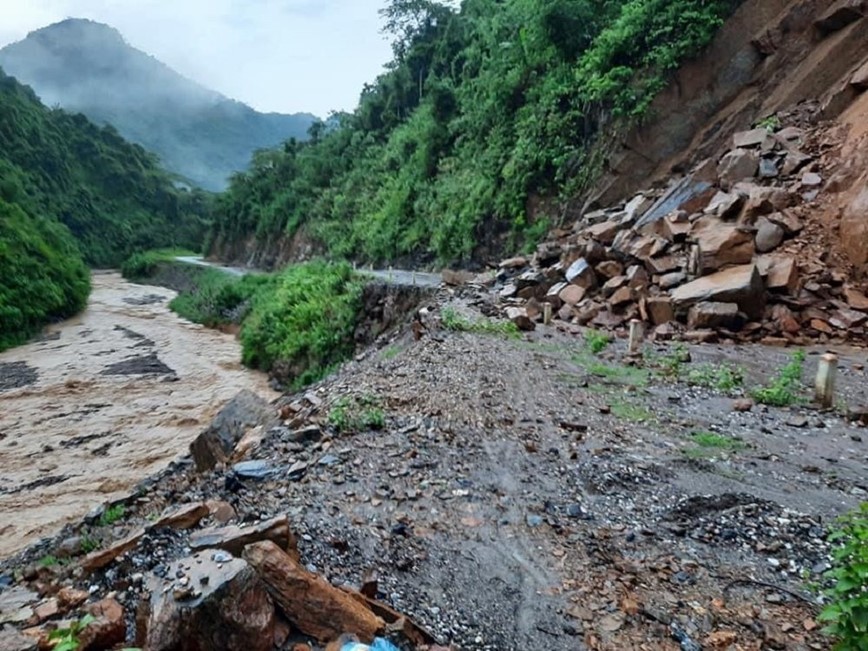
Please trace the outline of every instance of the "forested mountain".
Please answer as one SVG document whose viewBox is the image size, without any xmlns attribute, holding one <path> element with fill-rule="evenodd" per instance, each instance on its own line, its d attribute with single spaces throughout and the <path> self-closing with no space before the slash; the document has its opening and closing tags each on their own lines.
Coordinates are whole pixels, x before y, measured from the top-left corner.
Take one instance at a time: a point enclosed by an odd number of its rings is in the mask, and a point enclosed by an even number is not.
<svg viewBox="0 0 868 651">
<path fill-rule="evenodd" d="M 155 157 L 139 146 L 125 142 L 112 127 L 98 127 L 83 116 L 44 107 L 31 89 L 0 71 L 0 264 L 0 349 L 21 340 L 45 320 L 70 315 L 85 303 L 89 286 L 85 262 L 95 266 L 116 266 L 133 251 L 156 247 L 179 246 L 198 248 L 208 227 L 211 198 L 206 192 L 177 189 L 170 175 L 158 167 Z"/>
<path fill-rule="evenodd" d="M 303 139 L 315 117 L 307 114 L 288 115 L 259 112 L 190 81 L 154 58 L 128 45 L 119 32 L 109 26 L 88 20 L 70 19 L 32 32 L 25 39 L 0 49 L 0 66 L 23 83 L 30 85 L 47 106 L 59 106 L 71 112 L 80 112 L 99 124 L 111 124 L 126 138 L 158 154 L 164 167 L 209 190 L 222 190 L 232 172 L 245 169 L 254 150 L 278 145 L 291 137 Z"/>
<path fill-rule="evenodd" d="M 219 202 L 211 249 L 223 257 L 270 264 L 293 258 L 293 241 L 340 256 L 379 261 L 411 257 L 417 260 L 464 261 L 485 250 L 531 242 L 546 231 L 554 217 L 539 200 L 571 194 L 595 177 L 601 160 L 593 146 L 599 134 L 641 118 L 673 70 L 685 59 L 701 51 L 740 0 L 463 0 L 459 8 L 430 0 L 391 0 L 384 12 L 395 55 L 386 72 L 364 89 L 356 112 L 337 116 L 336 125 L 318 125 L 309 143 L 288 142 L 282 149 L 257 153 L 250 172 L 237 174 Z"/>
</svg>

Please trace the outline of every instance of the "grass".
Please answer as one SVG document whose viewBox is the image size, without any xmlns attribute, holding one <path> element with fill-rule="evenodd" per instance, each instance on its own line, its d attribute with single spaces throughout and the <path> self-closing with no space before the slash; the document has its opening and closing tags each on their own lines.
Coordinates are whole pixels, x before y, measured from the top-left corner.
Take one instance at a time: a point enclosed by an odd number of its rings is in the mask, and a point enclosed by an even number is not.
<svg viewBox="0 0 868 651">
<path fill-rule="evenodd" d="M 110 526 L 122 520 L 127 513 L 123 504 L 117 504 L 106 509 L 99 518 L 99 526 Z"/>
<path fill-rule="evenodd" d="M 638 367 L 623 365 L 610 365 L 599 362 L 592 362 L 586 366 L 586 370 L 592 375 L 617 383 L 638 387 L 643 387 L 648 385 L 649 379 L 649 374 L 647 370 Z"/>
<path fill-rule="evenodd" d="M 121 272 L 124 278 L 131 280 L 140 280 L 148 278 L 154 274 L 158 265 L 162 263 L 174 262 L 176 257 L 185 256 L 185 257 L 199 255 L 189 250 L 176 248 L 165 248 L 136 253 L 129 257 L 121 266 Z"/>
<path fill-rule="evenodd" d="M 732 453 L 745 449 L 746 445 L 743 441 L 737 438 L 725 436 L 716 433 L 705 431 L 694 431 L 688 437 L 695 443 L 695 447 L 688 448 L 683 451 L 684 455 L 690 458 L 702 458 L 718 452 Z"/>
<path fill-rule="evenodd" d="M 742 386 L 744 382 L 744 371 L 740 368 L 726 364 L 703 364 L 689 371 L 686 379 L 688 384 L 714 389 L 725 393 L 729 393 Z"/>
<path fill-rule="evenodd" d="M 329 410 L 328 421 L 339 433 L 359 432 L 373 430 L 382 430 L 385 426 L 385 414 L 380 404 L 380 400 L 373 396 L 368 395 L 359 397 L 344 397 L 338 400 Z"/>
<path fill-rule="evenodd" d="M 48 555 L 41 557 L 37 563 L 41 567 L 46 568 L 58 566 L 60 563 L 59 559 L 53 555 Z"/>
<path fill-rule="evenodd" d="M 653 420 L 653 414 L 644 407 L 633 402 L 623 401 L 614 401 L 610 406 L 611 413 L 622 420 L 627 420 L 633 422 L 647 422 Z"/>
<path fill-rule="evenodd" d="M 660 374 L 664 377 L 678 379 L 681 375 L 683 370 L 683 366 L 690 361 L 690 354 L 687 348 L 682 344 L 676 344 L 667 354 L 660 356 L 648 356 L 649 362 L 658 368 Z"/>
<path fill-rule="evenodd" d="M 98 540 L 88 535 L 84 535 L 81 539 L 81 549 L 84 554 L 87 554 L 95 550 L 100 546 Z"/>
<path fill-rule="evenodd" d="M 800 393 L 805 355 L 804 351 L 800 350 L 794 353 L 790 361 L 780 369 L 776 377 L 766 385 L 754 388 L 751 392 L 753 399 L 762 404 L 781 407 L 792 405 L 804 401 Z"/>
<path fill-rule="evenodd" d="M 384 360 L 391 360 L 395 358 L 400 354 L 401 350 L 400 346 L 392 345 L 384 349 L 381 353 L 381 358 Z"/>
<path fill-rule="evenodd" d="M 597 330 L 592 329 L 586 331 L 584 335 L 586 347 L 592 354 L 597 355 L 605 350 L 612 341 L 612 336 Z"/>
<path fill-rule="evenodd" d="M 509 338 L 515 338 L 520 337 L 520 332 L 517 326 L 513 323 L 509 321 L 498 321 L 485 318 L 473 321 L 461 315 L 454 308 L 448 307 L 442 310 L 441 315 L 441 321 L 444 327 L 450 330 L 458 332 L 467 332 L 477 334 L 497 335 Z"/>
</svg>

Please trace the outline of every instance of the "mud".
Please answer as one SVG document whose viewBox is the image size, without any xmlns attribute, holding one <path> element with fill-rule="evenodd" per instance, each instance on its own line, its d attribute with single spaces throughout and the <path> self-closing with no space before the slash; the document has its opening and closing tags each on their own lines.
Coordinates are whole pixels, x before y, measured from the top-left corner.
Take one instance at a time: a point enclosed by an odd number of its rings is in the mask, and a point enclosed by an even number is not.
<svg viewBox="0 0 868 651">
<path fill-rule="evenodd" d="M 186 453 L 190 442 L 226 401 L 245 387 L 271 399 L 266 377 L 241 367 L 239 343 L 232 337 L 182 320 L 168 310 L 168 302 L 176 295 L 171 290 L 127 283 L 116 273 L 97 273 L 93 279 L 93 293 L 87 310 L 78 317 L 53 326 L 38 340 L 0 355 L 0 547 L 0 555 L 8 555 L 90 512 L 95 506 L 125 497 L 131 487 Z"/>
</svg>

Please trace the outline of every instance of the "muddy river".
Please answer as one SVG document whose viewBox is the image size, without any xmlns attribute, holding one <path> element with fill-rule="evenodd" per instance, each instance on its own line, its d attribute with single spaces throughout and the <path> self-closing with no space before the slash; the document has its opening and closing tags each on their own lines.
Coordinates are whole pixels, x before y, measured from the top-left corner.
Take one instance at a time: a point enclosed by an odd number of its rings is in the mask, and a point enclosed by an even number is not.
<svg viewBox="0 0 868 651">
<path fill-rule="evenodd" d="M 240 346 L 234 337 L 184 321 L 167 308 L 175 293 L 167 289 L 128 283 L 118 273 L 95 273 L 89 306 L 81 315 L 47 329 L 39 340 L 0 354 L 0 556 L 7 556 L 83 515 L 99 504 L 123 497 L 137 483 L 186 453 L 189 443 L 227 401 L 245 387 L 273 399 L 266 377 L 240 366 Z"/>
</svg>

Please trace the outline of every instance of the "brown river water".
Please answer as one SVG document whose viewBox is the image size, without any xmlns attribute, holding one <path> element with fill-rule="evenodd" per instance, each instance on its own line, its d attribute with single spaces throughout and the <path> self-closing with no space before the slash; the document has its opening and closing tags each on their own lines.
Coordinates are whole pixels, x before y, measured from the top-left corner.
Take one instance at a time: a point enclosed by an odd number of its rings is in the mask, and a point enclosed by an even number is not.
<svg viewBox="0 0 868 651">
<path fill-rule="evenodd" d="M 129 283 L 115 272 L 96 272 L 93 277 L 93 290 L 87 309 L 77 317 L 48 328 L 40 340 L 0 353 L 0 557 L 15 553 L 41 537 L 55 533 L 66 523 L 83 517 L 97 505 L 124 497 L 137 483 L 187 452 L 188 445 L 222 406 L 242 389 L 250 389 L 269 399 L 275 398 L 264 375 L 244 368 L 240 363 L 240 344 L 232 336 L 185 321 L 167 309 L 175 293 L 168 289 Z"/>
</svg>

